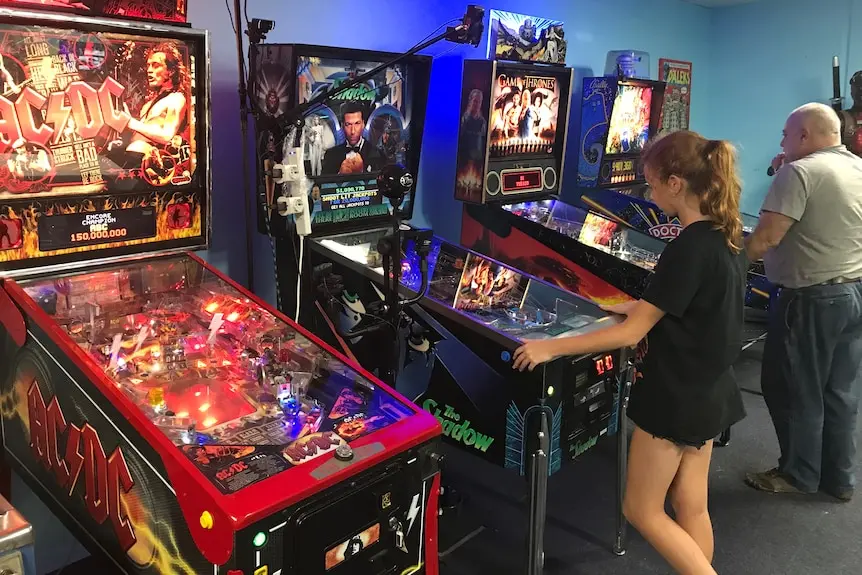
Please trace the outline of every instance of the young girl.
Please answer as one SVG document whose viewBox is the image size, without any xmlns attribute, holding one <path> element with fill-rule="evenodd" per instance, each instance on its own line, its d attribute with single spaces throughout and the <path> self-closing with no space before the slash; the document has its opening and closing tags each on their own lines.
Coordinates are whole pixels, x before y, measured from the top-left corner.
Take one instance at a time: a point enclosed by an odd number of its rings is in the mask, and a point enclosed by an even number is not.
<svg viewBox="0 0 862 575">
<path fill-rule="evenodd" d="M 684 229 L 664 250 L 642 300 L 604 309 L 627 316 L 624 322 L 583 336 L 527 342 L 514 354 L 515 369 L 531 369 L 554 358 L 638 346 L 635 381 L 631 393 L 629 416 L 636 425 L 631 442 L 624 510 L 627 518 L 676 571 L 684 575 L 712 574 L 713 536 L 707 505 L 707 485 L 713 438 L 745 416 L 742 400 L 731 366 L 740 353 L 747 260 L 743 252 L 742 227 L 739 209 L 740 185 L 735 168 L 734 150 L 727 141 L 708 140 L 693 132 L 682 131 L 657 140 L 644 151 L 645 176 L 652 189 L 652 200 L 670 217 L 677 216 Z M 666 515 L 665 501 L 669 494 L 675 518 Z"/>
</svg>

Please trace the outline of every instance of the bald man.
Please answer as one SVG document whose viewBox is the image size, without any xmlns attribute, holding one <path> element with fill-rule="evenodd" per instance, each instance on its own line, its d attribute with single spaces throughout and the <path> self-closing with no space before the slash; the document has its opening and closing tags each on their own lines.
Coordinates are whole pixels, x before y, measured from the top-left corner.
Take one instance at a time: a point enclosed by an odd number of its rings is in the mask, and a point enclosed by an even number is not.
<svg viewBox="0 0 862 575">
<path fill-rule="evenodd" d="M 767 276 L 781 290 L 770 311 L 771 315 L 763 357 L 761 387 L 777 434 L 781 454 L 776 469 L 746 475 L 746 484 L 766 492 L 804 494 L 822 491 L 842 501 L 849 501 L 854 494 L 855 432 L 862 385 L 862 160 L 841 145 L 840 119 L 829 106 L 810 103 L 795 110 L 787 119 L 781 144 L 784 152 L 772 161 L 777 173 L 762 207 L 759 225 L 747 239 L 746 248 L 750 261 L 764 258 Z"/>
</svg>

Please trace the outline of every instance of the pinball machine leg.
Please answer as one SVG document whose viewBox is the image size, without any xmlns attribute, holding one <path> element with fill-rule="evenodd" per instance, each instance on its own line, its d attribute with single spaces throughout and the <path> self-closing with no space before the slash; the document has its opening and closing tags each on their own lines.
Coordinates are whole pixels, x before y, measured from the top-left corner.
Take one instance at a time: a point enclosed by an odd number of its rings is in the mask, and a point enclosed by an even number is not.
<svg viewBox="0 0 862 575">
<path fill-rule="evenodd" d="M 620 556 L 625 555 L 627 544 L 627 521 L 624 514 L 623 507 L 626 481 L 628 440 L 627 425 L 627 406 L 632 382 L 634 375 L 633 366 L 630 361 L 620 385 L 618 407 L 617 454 L 616 495 L 615 499 L 616 507 L 616 534 L 613 549 L 614 554 Z"/>
<path fill-rule="evenodd" d="M 542 410 L 540 414 L 540 424 L 538 434 L 538 442 L 536 451 L 531 454 L 531 466 L 529 478 L 530 496 L 529 525 L 527 547 L 527 575 L 541 575 L 544 565 L 544 535 L 547 510 L 547 490 L 549 470 L 549 453 L 550 449 L 549 424 L 546 411 Z"/>
<path fill-rule="evenodd" d="M 12 483 L 12 469 L 2 456 L 0 456 L 0 495 L 10 501 L 12 497 L 11 489 Z"/>
</svg>

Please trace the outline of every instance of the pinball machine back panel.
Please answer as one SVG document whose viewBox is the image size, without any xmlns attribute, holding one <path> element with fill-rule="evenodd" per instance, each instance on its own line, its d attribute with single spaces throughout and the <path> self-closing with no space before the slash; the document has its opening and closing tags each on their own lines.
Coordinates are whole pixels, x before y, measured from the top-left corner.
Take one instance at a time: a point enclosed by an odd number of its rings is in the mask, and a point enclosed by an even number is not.
<svg viewBox="0 0 862 575">
<path fill-rule="evenodd" d="M 645 183 L 641 154 L 647 142 L 659 133 L 666 83 L 634 78 L 595 77 L 583 79 L 581 131 L 578 154 L 578 186 L 583 187 L 622 187 Z"/>
<path fill-rule="evenodd" d="M 570 95 L 573 69 L 559 66 L 483 60 L 464 60 L 455 189 L 455 199 L 470 203 L 510 201 L 558 193 L 561 187 L 567 132 Z"/>
<path fill-rule="evenodd" d="M 2 122 L 0 126 L 0 274 L 9 275 L 30 268 L 63 268 L 82 260 L 104 260 L 160 251 L 206 248 L 209 237 L 209 88 L 207 32 L 152 24 L 142 31 L 109 20 L 17 12 L 0 13 L 0 34 L 4 42 L 0 72 Z"/>
<path fill-rule="evenodd" d="M 388 221 L 393 207 L 378 191 L 376 177 L 382 166 L 395 163 L 404 165 L 416 179 L 418 173 L 431 64 L 428 56 L 413 56 L 384 69 L 363 84 L 338 92 L 338 86 L 399 56 L 394 53 L 296 44 L 265 44 L 252 46 L 250 52 L 250 89 L 256 110 L 257 149 L 260 169 L 265 161 L 282 162 L 284 149 L 295 141 L 295 128 L 284 126 L 284 115 L 328 90 L 332 94 L 328 101 L 313 109 L 305 119 L 300 140 L 303 151 L 313 232 L 317 235 L 375 226 Z M 272 205 L 280 190 L 268 189 L 260 199 L 260 232 L 277 236 L 292 234 L 292 217 L 283 217 L 273 210 L 265 217 L 266 205 Z M 412 216 L 414 192 L 410 191 L 400 209 L 406 220 Z"/>
</svg>

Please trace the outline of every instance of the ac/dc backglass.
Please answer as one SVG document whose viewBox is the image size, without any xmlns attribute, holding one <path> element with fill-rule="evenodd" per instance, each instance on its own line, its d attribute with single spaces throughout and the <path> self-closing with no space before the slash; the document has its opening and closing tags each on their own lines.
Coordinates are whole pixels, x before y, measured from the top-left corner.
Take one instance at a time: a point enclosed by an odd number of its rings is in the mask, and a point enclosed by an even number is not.
<svg viewBox="0 0 862 575">
<path fill-rule="evenodd" d="M 166 249 L 194 248 L 206 246 L 208 230 L 207 204 L 208 156 L 206 54 L 204 34 L 173 30 L 174 36 L 133 34 L 99 31 L 92 23 L 69 16 L 72 26 L 0 24 L 0 271 L 64 264 L 80 259 L 83 252 L 101 258 Z"/>
</svg>

